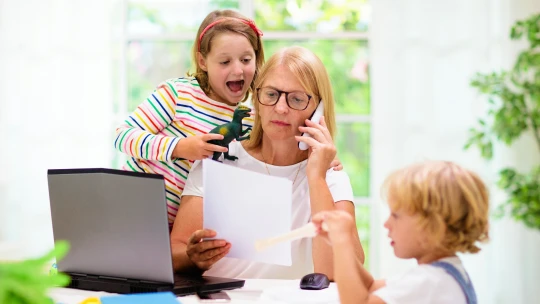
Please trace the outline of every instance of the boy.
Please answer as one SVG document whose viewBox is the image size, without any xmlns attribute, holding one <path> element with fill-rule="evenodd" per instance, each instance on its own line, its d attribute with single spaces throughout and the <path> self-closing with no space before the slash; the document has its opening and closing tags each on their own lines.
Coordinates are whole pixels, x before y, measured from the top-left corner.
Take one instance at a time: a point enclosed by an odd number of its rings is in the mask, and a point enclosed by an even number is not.
<svg viewBox="0 0 540 304">
<path fill-rule="evenodd" d="M 349 214 L 341 212 L 322 212 L 315 215 L 312 220 L 319 228 L 321 236 L 329 238 L 333 246 L 334 274 L 342 304 L 355 303 L 477 303 L 474 289 L 460 259 L 456 256 L 457 252 L 477 253 L 480 249 L 476 245 L 476 241 L 485 241 L 488 237 L 488 192 L 485 185 L 476 174 L 451 162 L 441 161 L 432 161 L 405 167 L 391 174 L 384 183 L 383 192 L 387 198 L 391 213 L 384 225 L 388 230 L 395 255 L 400 258 L 415 258 L 419 265 L 401 276 L 386 280 L 375 280 L 357 260 L 351 246 L 355 224 Z M 326 224 L 325 231 L 320 228 L 323 222 Z M 355 265 L 355 271 L 351 273 L 351 265 Z"/>
</svg>

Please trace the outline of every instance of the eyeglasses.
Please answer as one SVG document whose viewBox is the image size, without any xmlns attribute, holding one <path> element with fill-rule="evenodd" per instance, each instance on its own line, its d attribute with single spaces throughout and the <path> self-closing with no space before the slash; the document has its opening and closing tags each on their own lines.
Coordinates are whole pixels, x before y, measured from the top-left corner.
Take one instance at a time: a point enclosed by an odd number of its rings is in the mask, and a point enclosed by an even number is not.
<svg viewBox="0 0 540 304">
<path fill-rule="evenodd" d="M 290 92 L 281 91 L 270 87 L 264 87 L 260 88 L 256 88 L 258 100 L 260 104 L 268 106 L 272 106 L 276 104 L 280 98 L 282 94 L 285 94 L 286 103 L 291 109 L 298 110 L 302 110 L 306 109 L 312 97 L 306 93 L 298 91 Z"/>
</svg>

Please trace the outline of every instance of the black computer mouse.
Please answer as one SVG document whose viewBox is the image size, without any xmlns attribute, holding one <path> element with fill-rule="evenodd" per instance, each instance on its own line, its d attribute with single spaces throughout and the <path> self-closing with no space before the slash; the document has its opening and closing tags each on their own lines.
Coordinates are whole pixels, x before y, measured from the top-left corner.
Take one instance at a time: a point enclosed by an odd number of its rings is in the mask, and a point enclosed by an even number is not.
<svg viewBox="0 0 540 304">
<path fill-rule="evenodd" d="M 301 289 L 312 290 L 319 290 L 324 289 L 328 287 L 330 283 L 330 281 L 326 275 L 321 273 L 312 273 L 306 275 L 301 279 L 300 283 L 300 287 Z"/>
</svg>

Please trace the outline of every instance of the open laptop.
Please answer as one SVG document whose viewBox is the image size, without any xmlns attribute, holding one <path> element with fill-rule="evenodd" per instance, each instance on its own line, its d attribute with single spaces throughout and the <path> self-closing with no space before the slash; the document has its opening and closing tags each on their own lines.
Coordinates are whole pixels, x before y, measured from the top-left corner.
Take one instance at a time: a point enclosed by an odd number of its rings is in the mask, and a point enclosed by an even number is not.
<svg viewBox="0 0 540 304">
<path fill-rule="evenodd" d="M 175 274 L 173 270 L 166 205 L 165 186 L 164 179 L 162 175 L 139 173 L 112 169 L 93 168 L 89 169 L 48 169 L 48 185 L 54 240 L 69 240 L 71 248 L 66 257 L 57 263 L 58 270 L 71 275 L 72 281 L 69 287 L 79 289 L 104 291 L 118 293 L 130 293 L 171 291 L 178 295 L 213 292 L 244 287 L 245 280 L 241 280 L 202 276 L 187 276 Z"/>
</svg>

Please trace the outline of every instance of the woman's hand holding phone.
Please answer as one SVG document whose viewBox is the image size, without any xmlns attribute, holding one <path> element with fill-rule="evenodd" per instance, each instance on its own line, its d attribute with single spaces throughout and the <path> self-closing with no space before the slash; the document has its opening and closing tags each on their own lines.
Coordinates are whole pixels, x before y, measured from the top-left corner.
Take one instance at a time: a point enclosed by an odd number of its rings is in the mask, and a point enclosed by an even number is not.
<svg viewBox="0 0 540 304">
<path fill-rule="evenodd" d="M 318 124 L 319 124 L 320 119 L 323 115 L 324 113 L 324 104 L 322 100 L 321 100 L 315 111 L 313 113 L 310 118 L 310 121 L 314 122 Z M 310 147 L 309 146 L 306 142 L 300 141 L 298 145 L 300 150 L 306 150 Z M 311 137 L 310 133 L 305 132 L 301 135 L 304 137 Z"/>
</svg>

